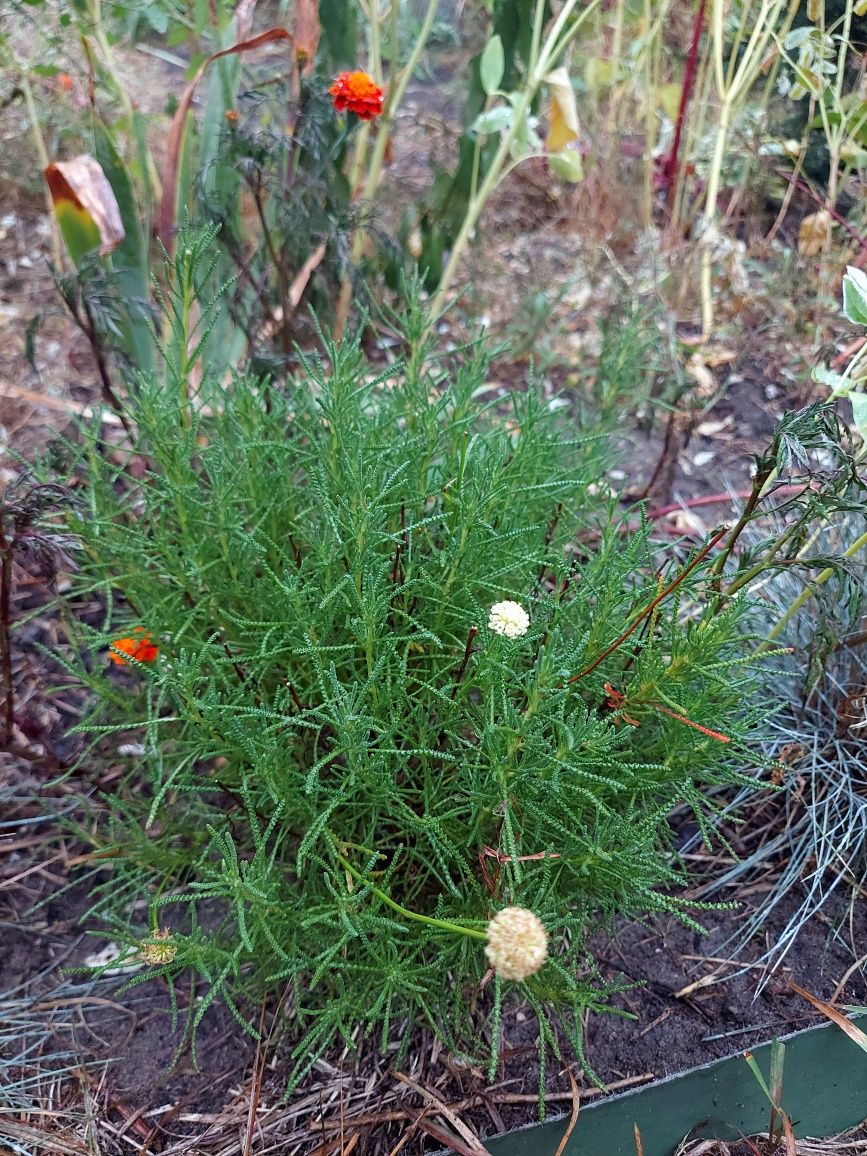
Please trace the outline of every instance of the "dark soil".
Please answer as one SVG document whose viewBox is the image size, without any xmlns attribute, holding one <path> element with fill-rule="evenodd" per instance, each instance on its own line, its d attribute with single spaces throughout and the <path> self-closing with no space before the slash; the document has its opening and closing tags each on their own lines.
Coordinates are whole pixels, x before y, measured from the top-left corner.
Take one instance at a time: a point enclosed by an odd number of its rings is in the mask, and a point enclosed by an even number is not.
<svg viewBox="0 0 867 1156">
<path fill-rule="evenodd" d="M 66 971 L 105 945 L 105 937 L 83 935 L 77 921 L 88 904 L 89 885 L 80 882 L 65 892 L 49 852 L 42 868 L 33 853 L 4 858 L 6 880 L 36 866 L 36 871 L 0 891 L 0 991 L 5 991 L 4 1007 L 32 1008 L 32 1018 L 49 1022 L 53 1004 L 75 1003 L 76 1016 L 57 1024 L 43 1049 L 45 1070 L 51 1070 L 51 1052 L 66 1046 L 88 1065 L 90 1087 L 98 1089 L 103 1116 L 102 1152 L 126 1151 L 113 1145 L 111 1130 L 134 1118 L 136 1135 L 158 1153 L 195 1136 L 199 1153 L 225 1151 L 227 1130 L 238 1128 L 255 1096 L 277 1135 L 298 1154 L 312 1154 L 342 1126 L 346 1137 L 358 1134 L 357 1153 L 386 1153 L 419 1120 L 420 1089 L 439 1097 L 482 1137 L 531 1122 L 536 1117 L 539 1076 L 536 1043 L 538 1028 L 532 1016 L 515 1001 L 505 1014 L 501 1069 L 495 1086 L 488 1088 L 480 1070 L 461 1057 L 450 1055 L 422 1030 L 401 1069 L 402 1081 L 388 1058 L 365 1049 L 356 1057 L 339 1050 L 325 1057 L 302 1088 L 283 1104 L 290 1038 L 280 1038 L 286 1020 L 269 1005 L 263 1016 L 269 1042 L 259 1049 L 223 1007 L 212 1006 L 203 1019 L 197 1041 L 197 1066 L 170 1018 L 168 994 L 162 980 L 122 990 L 123 979 L 108 976 L 82 989 Z M 821 1017 L 786 985 L 788 976 L 821 998 L 831 998 L 853 962 L 867 951 L 867 911 L 861 903 L 809 923 L 775 976 L 749 966 L 765 952 L 798 900 L 796 894 L 775 909 L 762 935 L 731 961 L 724 945 L 743 919 L 744 907 L 704 914 L 708 935 L 701 936 L 670 918 L 644 923 L 620 921 L 614 934 L 597 936 L 593 946 L 607 981 L 635 984 L 613 1000 L 631 1018 L 594 1014 L 586 1020 L 586 1056 L 596 1076 L 607 1085 L 630 1086 L 681 1071 L 807 1026 Z M 549 1060 L 545 1081 L 549 1114 L 568 1109 L 572 1100 L 567 1068 L 591 1097 L 599 1094 L 567 1050 L 564 1061 Z M 450 1129 L 434 1115 L 407 1140 L 404 1151 L 414 1153 L 440 1148 Z M 837 996 L 841 1004 L 867 1004 L 867 984 L 857 968 Z M 193 995 L 185 978 L 178 992 L 182 1008 Z M 65 1101 L 74 1115 L 79 1093 L 72 1090 Z"/>
</svg>

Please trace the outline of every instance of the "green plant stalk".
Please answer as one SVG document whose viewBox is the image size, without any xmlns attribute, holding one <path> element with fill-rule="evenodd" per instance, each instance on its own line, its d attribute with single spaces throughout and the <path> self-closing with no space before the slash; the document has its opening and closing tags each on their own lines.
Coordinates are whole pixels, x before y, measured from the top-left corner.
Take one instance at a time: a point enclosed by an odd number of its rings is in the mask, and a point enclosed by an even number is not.
<svg viewBox="0 0 867 1156">
<path fill-rule="evenodd" d="M 651 229 L 653 220 L 653 179 L 654 171 L 653 152 L 656 135 L 656 119 L 653 95 L 657 89 L 656 78 L 656 67 L 658 63 L 658 54 L 657 50 L 660 38 L 661 17 L 654 30 L 653 25 L 652 0 L 643 0 L 643 18 L 647 27 L 648 40 L 644 52 L 645 116 L 645 159 L 642 204 L 645 227 Z"/>
<path fill-rule="evenodd" d="M 779 12 L 786 0 L 763 0 L 739 64 L 733 72 L 727 75 L 723 59 L 725 37 L 723 22 L 725 0 L 713 0 L 711 22 L 714 68 L 721 104 L 710 170 L 708 176 L 704 214 L 706 230 L 711 230 L 715 226 L 723 166 L 733 119 L 741 101 L 748 93 L 760 69 L 767 46 L 773 35 Z M 712 276 L 712 248 L 707 236 L 701 250 L 700 285 L 703 341 L 710 340 L 714 326 L 714 310 Z M 801 0 L 789 0 L 791 6 L 796 6 Z M 742 21 L 747 20 L 745 11 Z"/>
<path fill-rule="evenodd" d="M 39 121 L 32 88 L 26 70 L 22 67 L 20 73 L 20 84 L 28 114 L 32 135 L 43 173 L 48 168 L 50 161 Z M 63 267 L 63 249 L 58 225 L 50 192 L 46 189 L 47 214 L 51 229 L 52 259 L 57 270 L 61 271 Z"/>
<path fill-rule="evenodd" d="M 839 179 L 840 157 L 844 143 L 851 130 L 843 101 L 846 58 L 850 49 L 849 37 L 855 0 L 847 0 L 843 16 L 843 24 L 838 51 L 835 80 L 833 88 L 833 101 L 838 117 L 836 125 L 831 126 L 823 97 L 819 99 L 820 112 L 829 152 L 828 184 L 825 205 L 826 210 L 831 212 L 835 209 L 839 193 Z M 822 291 L 827 292 L 834 271 L 830 262 L 826 260 L 823 264 Z M 829 228 L 825 240 L 824 251 L 827 256 L 831 241 L 831 232 Z"/>
<path fill-rule="evenodd" d="M 815 588 L 822 585 L 832 577 L 835 571 L 833 567 L 827 567 L 801 593 L 791 604 L 769 633 L 767 637 L 758 647 L 756 653 L 761 654 L 774 642 L 792 619 L 813 594 Z M 867 545 L 867 532 L 865 532 L 843 553 L 842 558 L 847 560 L 853 557 Z"/>
<path fill-rule="evenodd" d="M 802 517 L 781 533 L 767 549 L 761 562 L 739 577 L 735 578 L 725 591 L 726 598 L 730 598 L 735 593 L 769 570 L 773 561 L 784 546 L 802 526 L 804 518 Z M 816 530 L 811 536 L 808 545 L 812 545 L 820 531 Z M 803 547 L 799 554 L 803 553 Z"/>
<path fill-rule="evenodd" d="M 406 918 L 458 934 L 480 940 L 487 940 L 486 932 L 424 915 L 410 910 L 397 903 L 363 876 L 337 849 L 337 841 L 333 835 L 329 833 L 335 855 L 340 864 L 359 882 L 369 887 L 373 893 L 389 907 Z"/>
<path fill-rule="evenodd" d="M 531 61 L 526 86 L 514 108 L 511 127 L 501 136 L 500 144 L 480 188 L 470 203 L 430 307 L 431 327 L 445 310 L 447 297 L 459 265 L 486 203 L 505 174 L 507 157 L 535 97 L 546 75 L 565 51 L 589 15 L 598 7 L 600 0 L 592 0 L 583 10 L 567 34 L 559 39 L 579 0 L 567 0 L 544 44 L 535 63 Z"/>
<path fill-rule="evenodd" d="M 129 124 L 129 130 L 135 140 L 135 111 L 129 94 L 116 69 L 112 48 L 105 34 L 100 0 L 88 0 L 88 16 L 92 26 L 92 34 L 100 51 L 103 65 L 122 107 Z M 149 187 L 150 199 L 155 203 L 159 200 L 161 187 L 160 179 L 150 150 L 145 147 L 140 153 L 140 160 L 143 175 Z"/>
</svg>

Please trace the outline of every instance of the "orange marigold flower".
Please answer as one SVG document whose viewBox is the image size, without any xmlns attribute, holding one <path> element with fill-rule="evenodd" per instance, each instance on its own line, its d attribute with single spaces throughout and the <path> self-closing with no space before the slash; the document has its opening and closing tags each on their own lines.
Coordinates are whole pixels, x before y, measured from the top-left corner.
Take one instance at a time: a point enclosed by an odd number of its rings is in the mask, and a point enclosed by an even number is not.
<svg viewBox="0 0 867 1156">
<path fill-rule="evenodd" d="M 127 665 L 127 657 L 143 663 L 154 662 L 158 655 L 158 646 L 153 640 L 152 636 L 141 627 L 135 627 L 132 634 L 139 637 L 125 637 L 115 640 L 111 644 L 110 657 L 113 662 L 119 665 Z"/>
<path fill-rule="evenodd" d="M 59 89 L 63 91 L 70 92 L 74 89 L 74 80 L 72 76 L 65 72 L 60 72 L 56 78 L 56 82 Z"/>
<path fill-rule="evenodd" d="M 237 111 L 231 108 L 225 111 L 225 118 L 228 122 L 233 123 L 237 123 L 239 119 L 239 115 Z"/>
<path fill-rule="evenodd" d="M 333 99 L 334 109 L 339 112 L 346 110 L 355 113 L 361 120 L 370 120 L 382 114 L 383 110 L 384 92 L 365 71 L 344 72 L 339 75 L 328 90 Z"/>
</svg>

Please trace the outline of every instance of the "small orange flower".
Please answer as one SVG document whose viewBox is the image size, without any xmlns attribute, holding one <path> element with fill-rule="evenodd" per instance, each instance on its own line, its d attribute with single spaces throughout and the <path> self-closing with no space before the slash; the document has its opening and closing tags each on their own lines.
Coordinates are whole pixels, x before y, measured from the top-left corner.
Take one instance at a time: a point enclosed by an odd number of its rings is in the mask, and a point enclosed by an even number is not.
<svg viewBox="0 0 867 1156">
<path fill-rule="evenodd" d="M 239 114 L 236 110 L 229 108 L 225 113 L 225 119 L 229 122 L 234 124 L 238 122 L 239 118 Z"/>
<path fill-rule="evenodd" d="M 60 72 L 56 78 L 57 87 L 61 90 L 67 92 L 71 92 L 74 87 L 74 80 L 72 76 L 65 72 Z"/>
<path fill-rule="evenodd" d="M 382 114 L 383 110 L 384 92 L 365 71 L 342 72 L 336 79 L 328 91 L 332 97 L 335 110 L 339 112 L 347 110 L 356 114 L 360 119 L 368 121 Z"/>
<path fill-rule="evenodd" d="M 158 646 L 153 640 L 151 635 L 140 626 L 133 629 L 133 635 L 139 635 L 139 637 L 124 637 L 111 642 L 110 659 L 118 665 L 127 665 L 127 660 L 126 656 L 142 663 L 150 663 L 155 661 L 158 655 Z"/>
</svg>

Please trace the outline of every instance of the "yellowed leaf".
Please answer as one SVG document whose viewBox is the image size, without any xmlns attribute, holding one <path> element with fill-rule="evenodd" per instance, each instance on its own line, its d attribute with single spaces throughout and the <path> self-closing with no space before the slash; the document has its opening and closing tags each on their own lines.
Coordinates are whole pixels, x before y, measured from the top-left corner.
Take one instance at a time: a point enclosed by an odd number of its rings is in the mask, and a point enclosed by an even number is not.
<svg viewBox="0 0 867 1156">
<path fill-rule="evenodd" d="M 678 83 L 670 83 L 656 86 L 653 90 L 657 106 L 666 114 L 671 121 L 675 121 L 677 117 L 681 96 L 682 85 Z"/>
<path fill-rule="evenodd" d="M 805 217 L 800 224 L 798 238 L 798 251 L 800 255 L 807 257 L 815 256 L 821 252 L 830 238 L 833 222 L 830 212 L 823 209 Z"/>
<path fill-rule="evenodd" d="M 697 383 L 699 387 L 699 396 L 705 396 L 712 395 L 717 389 L 716 379 L 701 354 L 696 352 L 689 359 L 686 365 L 686 371 Z"/>
<path fill-rule="evenodd" d="M 846 1035 L 863 1050 L 867 1053 L 867 1035 L 834 1006 L 820 999 L 801 987 L 790 979 L 787 984 L 792 990 L 807 1000 L 823 1014 L 843 1030 Z"/>
<path fill-rule="evenodd" d="M 566 67 L 559 67 L 545 77 L 551 96 L 551 104 L 549 112 L 549 127 L 546 143 L 546 150 L 550 153 L 561 153 L 567 146 L 578 138 L 580 131 L 575 93 Z"/>
</svg>

